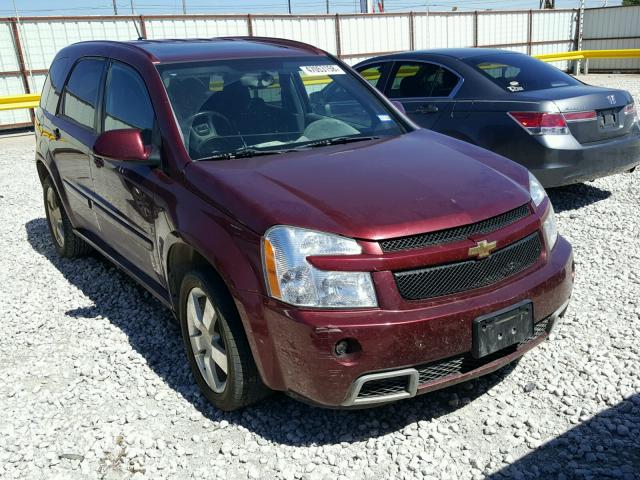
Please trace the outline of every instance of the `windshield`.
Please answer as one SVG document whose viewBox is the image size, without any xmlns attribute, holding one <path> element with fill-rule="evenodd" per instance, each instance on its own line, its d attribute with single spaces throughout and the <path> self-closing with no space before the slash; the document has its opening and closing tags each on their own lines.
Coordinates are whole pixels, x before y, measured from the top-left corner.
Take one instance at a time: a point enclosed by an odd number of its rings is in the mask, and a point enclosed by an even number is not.
<svg viewBox="0 0 640 480">
<path fill-rule="evenodd" d="M 526 55 L 504 53 L 476 56 L 464 59 L 465 62 L 473 67 L 499 86 L 510 92 L 516 92 L 540 90 L 567 86 L 580 85 L 577 80 L 553 66 Z"/>
<path fill-rule="evenodd" d="M 404 131 L 391 112 L 364 86 L 350 73 L 327 57 L 312 56 L 282 59 L 272 58 L 244 59 L 161 65 L 158 68 L 183 135 L 186 148 L 192 159 L 232 158 L 300 149 L 398 135 Z"/>
</svg>

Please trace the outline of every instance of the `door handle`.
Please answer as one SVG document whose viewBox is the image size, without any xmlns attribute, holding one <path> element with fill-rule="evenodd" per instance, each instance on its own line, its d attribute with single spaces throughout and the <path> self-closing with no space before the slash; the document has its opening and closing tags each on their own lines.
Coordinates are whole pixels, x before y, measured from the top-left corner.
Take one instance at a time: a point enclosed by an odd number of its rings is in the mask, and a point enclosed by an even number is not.
<svg viewBox="0 0 640 480">
<path fill-rule="evenodd" d="M 430 104 L 426 105 L 420 105 L 415 111 L 415 113 L 424 114 L 431 113 L 435 113 L 439 111 L 438 106 L 433 104 Z"/>
<path fill-rule="evenodd" d="M 61 136 L 60 130 L 57 128 L 56 127 L 53 131 L 55 140 L 60 140 Z"/>
</svg>

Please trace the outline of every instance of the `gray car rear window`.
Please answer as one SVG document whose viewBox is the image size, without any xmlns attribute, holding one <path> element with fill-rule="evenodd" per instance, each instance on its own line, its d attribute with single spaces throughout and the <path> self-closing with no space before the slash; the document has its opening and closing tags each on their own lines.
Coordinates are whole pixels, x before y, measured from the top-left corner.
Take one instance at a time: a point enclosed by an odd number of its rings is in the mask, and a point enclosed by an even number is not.
<svg viewBox="0 0 640 480">
<path fill-rule="evenodd" d="M 493 82 L 507 91 L 516 92 L 540 90 L 577 85 L 581 84 L 577 80 L 551 65 L 525 55 L 505 53 L 507 54 L 491 54 L 462 59 L 465 63 L 470 65 Z"/>
</svg>

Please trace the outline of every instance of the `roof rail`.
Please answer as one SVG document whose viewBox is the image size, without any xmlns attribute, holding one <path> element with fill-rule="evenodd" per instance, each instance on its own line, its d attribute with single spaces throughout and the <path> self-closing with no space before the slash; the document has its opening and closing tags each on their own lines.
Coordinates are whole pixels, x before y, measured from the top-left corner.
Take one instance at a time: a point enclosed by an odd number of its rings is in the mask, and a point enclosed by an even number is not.
<svg viewBox="0 0 640 480">
<path fill-rule="evenodd" d="M 251 36 L 233 36 L 231 37 L 218 37 L 228 40 L 243 40 L 264 43 L 286 47 L 291 48 L 299 48 L 311 51 L 317 54 L 325 54 L 325 51 L 314 46 L 306 43 L 288 39 L 271 37 Z"/>
</svg>

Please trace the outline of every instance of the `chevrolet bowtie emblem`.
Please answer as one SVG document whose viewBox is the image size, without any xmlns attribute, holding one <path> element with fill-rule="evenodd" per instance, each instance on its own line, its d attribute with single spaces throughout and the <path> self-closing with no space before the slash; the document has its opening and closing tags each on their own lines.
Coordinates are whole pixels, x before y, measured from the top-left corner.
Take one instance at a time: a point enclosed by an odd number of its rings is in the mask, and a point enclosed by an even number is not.
<svg viewBox="0 0 640 480">
<path fill-rule="evenodd" d="M 470 248 L 468 251 L 468 256 L 477 256 L 477 258 L 484 258 L 488 256 L 495 249 L 497 245 L 496 241 L 488 242 L 485 240 L 481 240 L 483 241 L 478 242 L 475 247 Z"/>
</svg>

